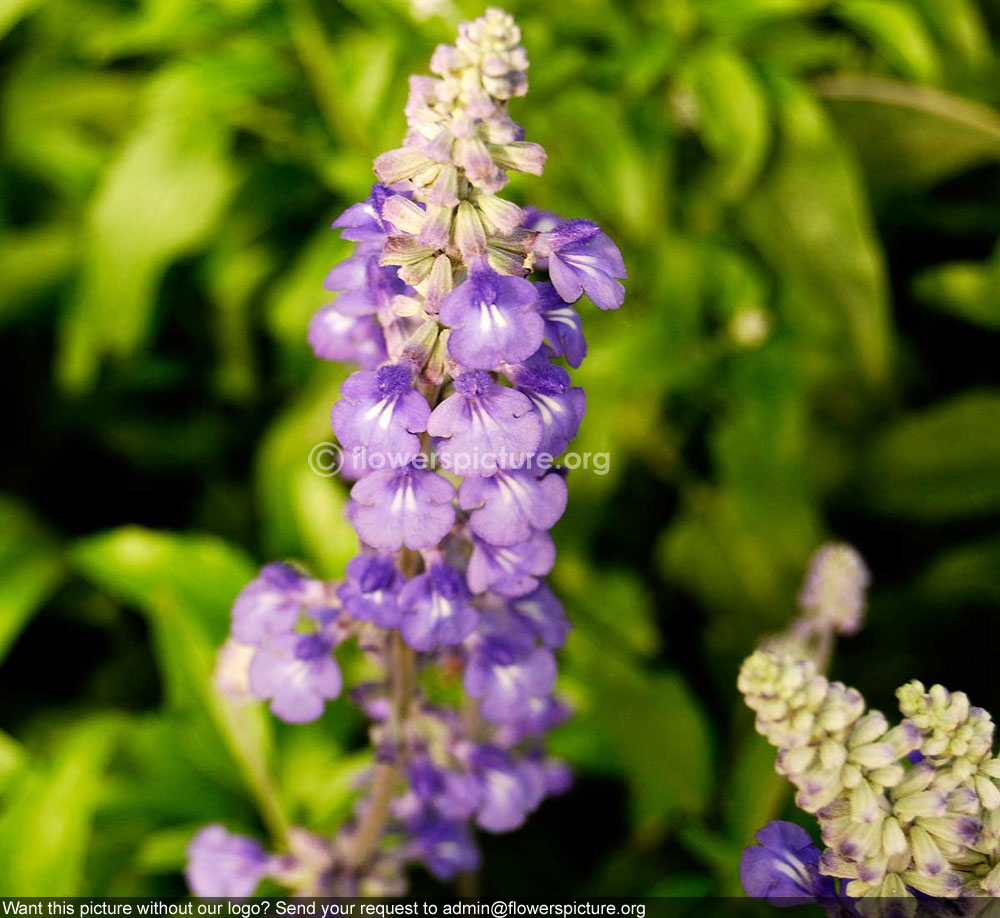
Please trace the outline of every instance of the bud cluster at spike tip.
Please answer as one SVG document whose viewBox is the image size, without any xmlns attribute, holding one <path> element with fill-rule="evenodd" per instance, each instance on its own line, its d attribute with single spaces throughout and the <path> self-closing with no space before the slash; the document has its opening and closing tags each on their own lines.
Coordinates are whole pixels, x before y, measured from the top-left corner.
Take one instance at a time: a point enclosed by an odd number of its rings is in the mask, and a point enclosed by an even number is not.
<svg viewBox="0 0 1000 918">
<path fill-rule="evenodd" d="M 860 555 L 848 546 L 826 546 L 816 555 L 800 599 L 803 617 L 790 626 L 788 635 L 770 640 L 743 662 L 737 685 L 756 717 L 756 728 L 778 751 L 775 769 L 796 787 L 796 806 L 817 818 L 825 850 L 811 849 L 806 832 L 784 823 L 771 823 L 757 834 L 758 845 L 745 849 L 740 874 L 747 893 L 781 906 L 816 900 L 834 914 L 913 915 L 927 899 L 962 900 L 961 914 L 975 914 L 1000 892 L 1000 761 L 993 751 L 994 726 L 989 713 L 970 704 L 966 694 L 912 681 L 896 691 L 902 719 L 892 726 L 881 712 L 868 709 L 860 691 L 826 679 L 800 639 L 804 632 L 817 626 L 852 634 L 860 624 L 869 575 Z"/>
<path fill-rule="evenodd" d="M 357 248 L 328 274 L 324 286 L 339 295 L 310 322 L 309 340 L 318 358 L 359 363 L 332 410 L 332 426 L 346 457 L 344 472 L 353 482 L 347 513 L 363 545 L 339 581 L 322 582 L 287 564 L 269 564 L 235 601 L 230 639 L 220 655 L 216 684 L 231 697 L 266 700 L 275 715 L 293 724 L 315 720 L 344 687 L 334 651 L 353 637 L 384 677 L 352 687 L 348 697 L 368 716 L 376 762 L 353 816 L 331 840 L 294 827 L 272 855 L 257 842 L 212 824 L 196 836 L 189 849 L 188 881 L 195 895 L 249 895 L 264 877 L 304 895 L 396 894 L 404 890 L 406 866 L 417 862 L 443 881 L 479 867 L 475 831 L 506 832 L 518 828 L 545 797 L 569 788 L 567 766 L 546 756 L 543 735 L 570 715 L 554 693 L 557 651 L 570 629 L 563 607 L 544 581 L 556 558 L 549 530 L 564 513 L 568 492 L 565 471 L 548 462 L 565 450 L 581 423 L 586 399 L 562 363 L 576 369 L 587 354 L 577 302 L 586 295 L 600 309 L 618 309 L 624 298 L 625 265 L 615 244 L 591 220 L 559 218 L 498 197 L 512 171 L 541 175 L 546 154 L 508 114 L 508 101 L 526 94 L 528 59 L 512 17 L 495 8 L 461 27 L 455 45 L 436 48 L 428 76 L 411 77 L 404 145 L 375 159 L 376 183 L 365 201 L 348 208 L 332 225 Z M 460 708 L 427 696 L 423 675 L 461 688 Z"/>
</svg>

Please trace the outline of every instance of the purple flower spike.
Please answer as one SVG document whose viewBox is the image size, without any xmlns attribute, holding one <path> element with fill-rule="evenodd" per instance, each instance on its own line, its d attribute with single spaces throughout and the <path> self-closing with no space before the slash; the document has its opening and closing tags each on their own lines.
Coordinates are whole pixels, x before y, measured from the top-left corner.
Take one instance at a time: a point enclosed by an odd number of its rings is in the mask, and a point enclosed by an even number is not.
<svg viewBox="0 0 1000 918">
<path fill-rule="evenodd" d="M 245 587 L 236 598 L 232 611 L 232 636 L 243 644 L 261 644 L 267 637 L 293 632 L 303 608 L 315 610 L 328 606 L 330 602 L 323 583 L 306 577 L 288 564 L 272 563 L 263 567 L 258 576 Z"/>
<path fill-rule="evenodd" d="M 537 449 L 538 453 L 554 457 L 562 453 L 575 436 L 585 412 L 586 403 L 584 389 L 577 387 L 571 387 L 569 374 L 564 368 L 541 361 L 533 361 L 521 365 L 511 370 L 510 375 L 517 389 L 529 398 L 542 423 L 542 434 Z"/>
<path fill-rule="evenodd" d="M 271 699 L 270 708 L 274 714 L 289 723 L 303 723 L 315 720 L 322 714 L 325 701 L 339 696 L 342 686 L 342 677 L 339 667 L 331 655 L 331 642 L 318 634 L 290 634 L 273 638 L 255 653 L 249 670 L 251 691 L 260 700 Z"/>
<path fill-rule="evenodd" d="M 740 877 L 742 886 L 749 896 L 764 900 L 773 905 L 785 907 L 813 902 L 835 896 L 835 887 L 832 878 L 820 875 L 818 867 L 821 852 L 813 845 L 808 833 L 796 824 L 782 821 L 771 821 L 757 832 L 755 837 L 758 844 L 745 848 L 740 862 Z"/>
<path fill-rule="evenodd" d="M 494 546 L 478 538 L 474 538 L 474 546 L 467 570 L 467 579 L 470 589 L 477 594 L 491 590 L 500 596 L 519 597 L 532 593 L 539 586 L 539 579 L 549 573 L 555 561 L 555 547 L 547 532 L 536 531 L 525 541 L 509 547 Z"/>
<path fill-rule="evenodd" d="M 506 472 L 498 470 L 492 478 L 471 478 L 464 481 L 459 490 L 459 504 L 462 509 L 471 511 L 470 524 L 472 531 L 482 539 L 496 546 L 509 546 L 527 540 L 535 529 L 548 530 L 562 517 L 567 501 L 567 488 L 565 480 L 558 473 L 532 470 L 517 470 Z"/>
<path fill-rule="evenodd" d="M 564 608 L 546 584 L 542 584 L 531 594 L 509 600 L 508 607 L 518 624 L 547 647 L 554 649 L 562 647 L 565 643 L 570 627 Z"/>
<path fill-rule="evenodd" d="M 429 571 L 414 578 L 403 587 L 398 602 L 402 617 L 400 628 L 407 643 L 416 650 L 427 651 L 458 644 L 474 629 L 480 615 L 471 602 L 471 595 L 462 575 L 450 565 L 440 563 L 432 565 Z"/>
<path fill-rule="evenodd" d="M 426 429 L 430 408 L 425 398 L 412 388 L 412 370 L 404 365 L 388 364 L 374 371 L 361 371 L 348 378 L 341 387 L 342 398 L 332 408 L 332 427 L 341 444 L 355 455 L 360 455 L 359 464 L 368 468 L 397 468 L 407 465 L 421 450 L 419 433 Z"/>
<path fill-rule="evenodd" d="M 477 813 L 477 824 L 485 830 L 496 833 L 511 831 L 521 826 L 532 808 L 533 788 L 526 776 L 506 752 L 496 747 L 482 745 L 473 754 L 473 766 L 482 790 L 482 798 Z"/>
<path fill-rule="evenodd" d="M 413 291 L 399 278 L 395 266 L 379 266 L 377 254 L 362 260 L 360 265 L 354 265 L 357 255 L 338 265 L 328 274 L 324 285 L 329 289 L 343 291 L 336 300 L 337 311 L 345 315 L 356 316 L 369 316 L 389 307 L 394 296 L 406 294 Z"/>
<path fill-rule="evenodd" d="M 587 346 L 583 331 L 581 318 L 573 306 L 565 302 L 549 282 L 535 285 L 538 292 L 538 301 L 536 306 L 543 321 L 545 338 L 552 348 L 554 356 L 565 356 L 568 363 L 575 368 L 581 365 L 587 353 Z"/>
<path fill-rule="evenodd" d="M 381 327 L 374 316 L 355 317 L 343 315 L 334 305 L 328 305 L 319 310 L 310 321 L 308 332 L 308 341 L 317 357 L 331 361 L 354 362 L 365 368 L 372 368 L 383 362 L 387 357 L 385 338 Z"/>
<path fill-rule="evenodd" d="M 187 850 L 186 880 L 193 894 L 198 897 L 215 898 L 220 897 L 244 898 L 252 895 L 263 877 L 268 873 L 271 860 L 259 843 L 250 837 L 230 833 L 221 824 L 210 824 L 201 829 L 192 839 Z"/>
<path fill-rule="evenodd" d="M 532 647 L 516 635 L 493 634 L 476 641 L 470 651 L 464 677 L 464 687 L 469 696 L 480 699 L 480 709 L 483 716 L 492 722 L 501 724 L 515 721 L 532 715 L 532 699 L 547 696 L 551 691 L 556 677 L 556 665 L 552 653 L 548 649 Z"/>
<path fill-rule="evenodd" d="M 354 557 L 346 566 L 346 582 L 339 588 L 338 595 L 346 612 L 356 619 L 371 622 L 385 628 L 395 627 L 399 623 L 400 613 L 397 603 L 397 596 L 406 579 L 396 567 L 391 557 L 367 554 Z"/>
<path fill-rule="evenodd" d="M 443 467 L 467 477 L 484 477 L 492 475 L 499 468 L 520 467 L 535 450 L 541 437 L 541 422 L 528 397 L 514 390 L 495 383 L 486 371 L 476 370 L 461 374 L 454 380 L 455 392 L 437 406 L 431 414 L 426 430 L 433 436 L 443 438 L 436 447 Z"/>
<path fill-rule="evenodd" d="M 444 478 L 434 472 L 407 466 L 402 468 L 375 471 L 358 481 L 351 490 L 352 500 L 348 508 L 348 516 L 365 543 L 382 551 L 396 551 L 404 547 L 417 550 L 434 546 L 448 533 L 455 519 L 455 510 L 451 502 L 455 495 L 453 486 Z"/>
<path fill-rule="evenodd" d="M 448 341 L 448 350 L 457 362 L 469 368 L 493 369 L 503 362 L 517 363 L 530 357 L 541 343 L 544 335 L 544 323 L 534 307 L 537 295 L 534 285 L 520 277 L 499 275 L 487 267 L 475 267 L 470 272 L 469 277 L 444 299 L 439 315 L 441 321 L 454 329 Z"/>
<path fill-rule="evenodd" d="M 512 747 L 530 737 L 542 735 L 567 720 L 571 712 L 568 706 L 560 700 L 551 696 L 533 697 L 529 700 L 526 713 L 522 716 L 499 725 L 495 738 L 497 743 L 505 747 Z"/>
<path fill-rule="evenodd" d="M 585 292 L 600 309 L 619 309 L 624 299 L 625 291 L 623 285 L 615 278 L 626 278 L 627 274 L 620 251 L 594 222 L 587 220 L 568 220 L 554 230 L 540 235 L 535 242 L 535 251 L 539 256 L 547 258 L 551 281 L 561 297 L 568 303 L 575 302 Z"/>
</svg>

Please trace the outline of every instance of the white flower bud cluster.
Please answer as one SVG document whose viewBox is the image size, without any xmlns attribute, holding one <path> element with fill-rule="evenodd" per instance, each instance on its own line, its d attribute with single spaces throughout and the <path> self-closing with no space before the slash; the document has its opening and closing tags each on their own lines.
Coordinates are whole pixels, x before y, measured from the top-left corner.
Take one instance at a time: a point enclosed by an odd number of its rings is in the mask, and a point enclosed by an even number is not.
<svg viewBox="0 0 1000 918">
<path fill-rule="evenodd" d="M 911 682 L 897 692 L 904 721 L 892 728 L 879 711 L 868 711 L 860 692 L 822 677 L 813 661 L 772 650 L 758 650 L 744 662 L 737 685 L 755 714 L 757 729 L 778 749 L 777 770 L 797 786 L 796 804 L 817 816 L 827 848 L 820 861 L 821 873 L 843 879 L 847 896 L 861 899 L 859 907 L 864 914 L 880 914 L 904 900 L 916 906 L 914 891 L 940 898 L 1000 896 L 1000 761 L 993 754 L 993 724 L 987 712 L 970 705 L 964 693 L 952 693 L 937 685 L 926 691 L 920 682 Z"/>
</svg>

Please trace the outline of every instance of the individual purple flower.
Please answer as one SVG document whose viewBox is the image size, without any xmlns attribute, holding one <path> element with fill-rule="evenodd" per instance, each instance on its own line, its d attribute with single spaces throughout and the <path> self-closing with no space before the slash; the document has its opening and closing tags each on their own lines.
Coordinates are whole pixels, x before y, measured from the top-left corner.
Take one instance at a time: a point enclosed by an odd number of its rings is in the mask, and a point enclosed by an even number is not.
<svg viewBox="0 0 1000 918">
<path fill-rule="evenodd" d="M 425 430 L 430 414 L 430 408 L 425 398 L 412 387 L 412 368 L 396 364 L 387 364 L 374 371 L 362 370 L 349 377 L 341 387 L 342 398 L 332 408 L 332 427 L 344 448 L 360 456 L 359 463 L 369 468 L 399 467 L 409 463 L 421 450 L 419 434 Z"/>
<path fill-rule="evenodd" d="M 476 816 L 477 824 L 486 831 L 498 833 L 510 831 L 520 827 L 533 807 L 533 786 L 509 754 L 497 747 L 485 745 L 477 748 L 472 756 L 473 768 L 481 787 L 481 799 Z"/>
<path fill-rule="evenodd" d="M 528 397 L 541 422 L 542 432 L 536 453 L 554 457 L 562 453 L 575 436 L 585 412 L 586 402 L 584 389 L 570 386 L 570 377 L 565 369 L 547 362 L 533 360 L 513 368 L 508 372 L 518 391 Z"/>
<path fill-rule="evenodd" d="M 565 221 L 553 230 L 539 235 L 534 246 L 536 254 L 547 259 L 549 275 L 554 287 L 566 302 L 575 302 L 585 292 L 600 309 L 618 309 L 624 300 L 625 288 L 616 278 L 626 278 L 627 274 L 621 254 L 617 247 L 592 221 L 576 219 Z"/>
<path fill-rule="evenodd" d="M 434 472 L 409 466 L 374 471 L 357 482 L 352 488 L 348 516 L 365 543 L 382 551 L 396 551 L 404 547 L 416 550 L 432 547 L 442 540 L 455 521 L 455 510 L 452 504 L 455 492 L 450 482 Z"/>
<path fill-rule="evenodd" d="M 383 628 L 397 627 L 400 616 L 397 598 L 405 579 L 390 557 L 373 554 L 363 554 L 351 559 L 346 566 L 346 580 L 337 592 L 345 611 L 355 619 L 371 622 Z"/>
<path fill-rule="evenodd" d="M 410 761 L 407 770 L 410 788 L 423 805 L 446 819 L 461 820 L 471 818 L 481 802 L 481 788 L 474 775 L 466 771 L 446 769 L 436 766 L 427 755 L 417 755 Z"/>
<path fill-rule="evenodd" d="M 330 606 L 332 602 L 323 583 L 307 577 L 288 564 L 272 563 L 263 567 L 257 577 L 241 590 L 234 603 L 232 611 L 232 635 L 238 642 L 246 644 L 259 644 L 269 636 L 289 633 L 294 629 L 303 610 L 316 613 Z"/>
<path fill-rule="evenodd" d="M 508 471 L 498 470 L 491 478 L 469 478 L 464 481 L 459 490 L 459 507 L 470 512 L 469 520 L 472 531 L 483 540 L 498 546 L 510 546 L 529 539 L 533 530 L 548 530 L 562 517 L 567 501 L 567 487 L 564 478 L 556 472 L 522 469 Z"/>
<path fill-rule="evenodd" d="M 336 698 L 342 689 L 342 677 L 339 667 L 330 652 L 332 647 L 331 641 L 319 634 L 289 634 L 272 638 L 255 653 L 249 672 L 251 691 L 260 700 L 270 699 L 270 708 L 274 714 L 289 723 L 304 723 L 317 719 L 322 713 L 326 700 Z"/>
<path fill-rule="evenodd" d="M 433 563 L 427 572 L 412 579 L 403 587 L 398 600 L 401 616 L 400 627 L 403 637 L 410 646 L 419 651 L 428 651 L 460 643 L 475 627 L 479 617 L 478 611 L 471 603 L 471 595 L 462 574 L 446 563 Z"/>
<path fill-rule="evenodd" d="M 564 356 L 569 364 L 575 368 L 581 365 L 587 353 L 587 344 L 583 333 L 582 320 L 574 307 L 564 301 L 550 283 L 535 284 L 538 294 L 536 308 L 544 323 L 544 337 L 551 347 L 554 356 Z"/>
<path fill-rule="evenodd" d="M 467 477 L 491 476 L 497 469 L 521 466 L 536 449 L 541 436 L 541 421 L 532 408 L 532 403 L 526 395 L 495 383 L 487 371 L 476 370 L 463 373 L 454 380 L 455 391 L 432 411 L 427 427 L 428 433 L 441 439 L 436 446 L 443 467 Z"/>
<path fill-rule="evenodd" d="M 494 738 L 498 745 L 506 748 L 513 747 L 527 738 L 540 736 L 566 721 L 571 713 L 571 709 L 560 699 L 552 695 L 530 697 L 525 712 L 518 717 L 498 725 Z"/>
<path fill-rule="evenodd" d="M 325 278 L 324 286 L 329 290 L 342 291 L 335 302 L 338 313 L 350 316 L 370 316 L 390 306 L 394 296 L 412 293 L 412 289 L 399 278 L 396 266 L 380 266 L 377 253 L 369 256 L 355 255 L 334 267 Z"/>
<path fill-rule="evenodd" d="M 533 592 L 527 595 L 510 599 L 507 606 L 515 621 L 544 645 L 552 649 L 557 649 L 564 646 L 570 627 L 564 607 L 544 582 Z"/>
<path fill-rule="evenodd" d="M 449 881 L 459 874 L 477 870 L 480 863 L 480 856 L 468 824 L 432 817 L 424 817 L 411 824 L 410 829 L 416 854 L 426 865 L 431 874 L 441 881 Z"/>
<path fill-rule="evenodd" d="M 310 322 L 308 332 L 308 341 L 317 357 L 333 361 L 357 363 L 364 368 L 373 368 L 388 358 L 384 334 L 380 325 L 374 316 L 348 316 L 343 314 L 332 304 L 319 309 Z"/>
<path fill-rule="evenodd" d="M 499 275 L 488 267 L 480 265 L 472 268 L 467 279 L 444 299 L 439 314 L 440 320 L 453 329 L 448 341 L 448 348 L 453 358 L 467 368 L 493 369 L 503 362 L 518 363 L 530 357 L 541 343 L 544 335 L 544 323 L 534 307 L 537 295 L 534 285 L 520 277 Z"/>
<path fill-rule="evenodd" d="M 820 851 L 813 844 L 808 833 L 798 825 L 782 821 L 771 821 L 757 832 L 755 837 L 758 844 L 745 847 L 740 864 L 740 879 L 745 892 L 753 898 L 764 900 L 773 905 L 785 907 L 833 898 L 836 894 L 833 879 L 819 874 Z"/>
<path fill-rule="evenodd" d="M 482 593 L 490 590 L 498 595 L 508 597 L 520 597 L 531 593 L 539 586 L 539 579 L 549 573 L 555 561 L 555 548 L 550 536 L 545 531 L 534 531 L 526 541 L 510 546 L 495 546 L 479 538 L 473 538 L 473 550 L 467 569 L 467 581 L 473 593 Z"/>
<path fill-rule="evenodd" d="M 363 201 L 350 206 L 333 222 L 332 227 L 341 230 L 341 238 L 350 241 L 373 244 L 381 244 L 392 228 L 382 220 L 382 206 L 395 192 L 383 185 L 377 183 L 372 186 L 371 195 Z"/>
<path fill-rule="evenodd" d="M 556 673 L 555 659 L 548 649 L 533 646 L 519 635 L 497 633 L 478 637 L 472 641 L 464 675 L 464 688 L 469 697 L 480 698 L 480 710 L 483 716 L 494 723 L 506 723 L 528 716 L 531 712 L 531 699 L 549 695 L 554 684 Z"/>
<path fill-rule="evenodd" d="M 201 829 L 192 839 L 188 847 L 185 875 L 189 888 L 195 896 L 210 898 L 244 898 L 252 895 L 262 879 L 268 872 L 271 860 L 258 841 L 249 837 L 230 833 L 221 824 L 210 824 Z"/>
</svg>

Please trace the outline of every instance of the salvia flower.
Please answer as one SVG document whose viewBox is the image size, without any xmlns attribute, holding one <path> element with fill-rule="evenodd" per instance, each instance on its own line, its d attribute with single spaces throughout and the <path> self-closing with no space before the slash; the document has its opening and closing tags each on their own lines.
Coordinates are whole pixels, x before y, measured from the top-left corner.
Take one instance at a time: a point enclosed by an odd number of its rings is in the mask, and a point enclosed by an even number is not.
<svg viewBox="0 0 1000 918">
<path fill-rule="evenodd" d="M 814 657 L 796 637 L 803 629 L 802 621 L 792 624 L 789 638 L 772 640 L 744 661 L 737 685 L 756 716 L 756 729 L 778 750 L 776 769 L 797 787 L 796 804 L 817 818 L 825 847 L 818 859 L 819 875 L 839 881 L 838 895 L 864 915 L 914 914 L 920 899 L 951 899 L 1000 895 L 1000 763 L 993 751 L 994 729 L 991 716 L 961 693 L 912 681 L 897 691 L 902 720 L 893 726 L 879 710 L 869 710 L 861 693 L 823 676 Z M 852 630 L 859 621 L 868 576 L 862 560 L 853 552 L 827 550 L 815 560 L 803 603 L 803 619 L 811 626 L 819 615 L 829 630 Z M 789 870 L 795 839 L 770 827 L 758 836 L 765 850 L 745 854 L 742 875 L 748 893 L 770 898 L 770 891 L 808 887 L 802 878 L 812 871 Z M 798 864 L 811 865 L 814 859 L 804 843 L 808 836 L 795 834 L 804 846 L 796 847 Z M 837 587 L 817 581 L 832 577 Z"/>
<path fill-rule="evenodd" d="M 581 315 L 573 305 L 585 294 L 602 310 L 621 306 L 625 268 L 619 250 L 595 223 L 543 213 L 499 196 L 512 171 L 541 175 L 546 154 L 511 117 L 507 104 L 527 93 L 527 55 L 512 17 L 494 8 L 460 28 L 457 42 L 434 50 L 430 76 L 412 77 L 406 109 L 407 130 L 401 146 L 376 158 L 370 195 L 334 220 L 334 228 L 357 248 L 327 274 L 323 285 L 337 296 L 314 316 L 307 336 L 318 357 L 361 365 L 344 383 L 330 417 L 353 483 L 346 513 L 362 544 L 341 578 L 322 582 L 284 564 L 269 565 L 235 600 L 231 636 L 217 666 L 216 683 L 234 703 L 256 697 L 291 724 L 315 720 L 342 690 L 344 678 L 335 654 L 364 653 L 367 680 L 346 694 L 370 721 L 372 764 L 359 779 L 360 798 L 351 817 L 331 839 L 294 825 L 283 832 L 276 855 L 215 825 L 196 836 L 189 850 L 188 881 L 198 895 L 249 895 L 264 876 L 299 895 L 399 895 L 408 865 L 419 863 L 443 881 L 480 865 L 475 833 L 516 830 L 546 797 L 568 789 L 570 770 L 544 753 L 544 735 L 571 714 L 555 693 L 556 651 L 566 640 L 570 622 L 545 580 L 556 559 L 550 531 L 566 509 L 570 480 L 552 460 L 567 448 L 584 418 L 585 397 L 562 364 L 578 368 L 587 352 Z M 431 704 L 423 674 L 435 667 L 462 705 Z"/>
</svg>

